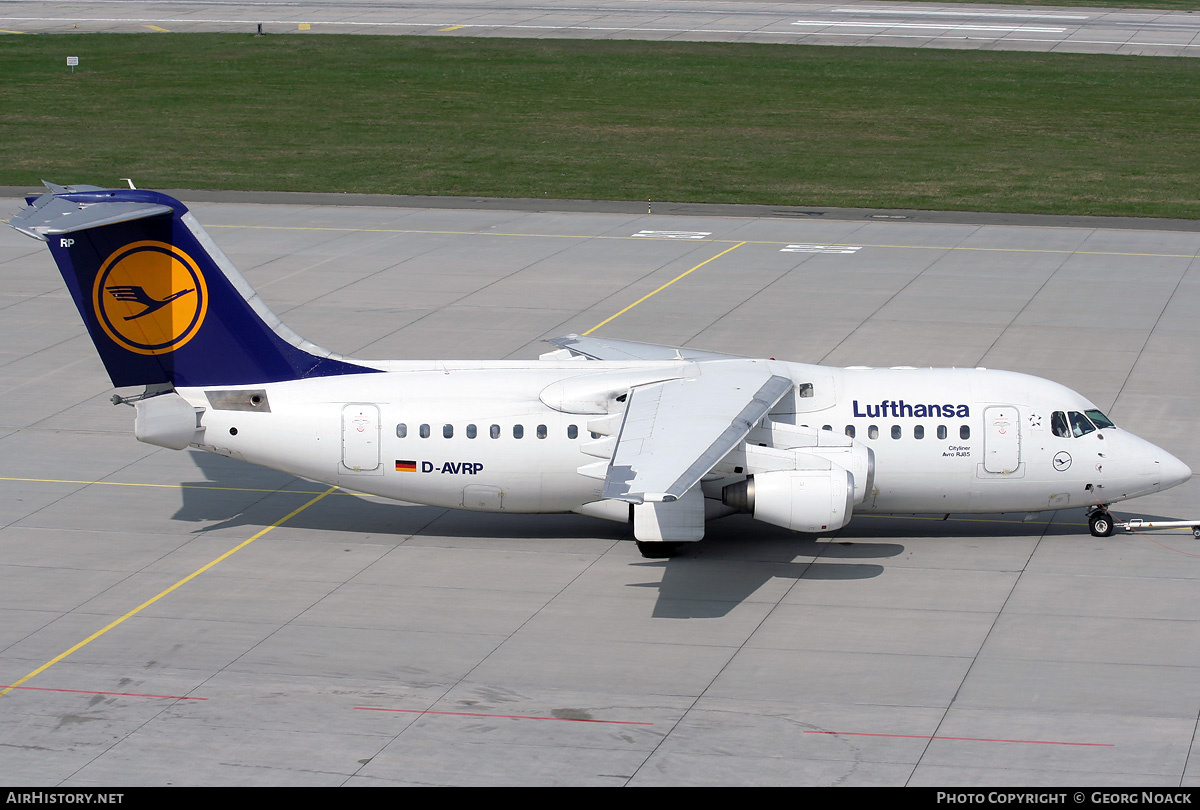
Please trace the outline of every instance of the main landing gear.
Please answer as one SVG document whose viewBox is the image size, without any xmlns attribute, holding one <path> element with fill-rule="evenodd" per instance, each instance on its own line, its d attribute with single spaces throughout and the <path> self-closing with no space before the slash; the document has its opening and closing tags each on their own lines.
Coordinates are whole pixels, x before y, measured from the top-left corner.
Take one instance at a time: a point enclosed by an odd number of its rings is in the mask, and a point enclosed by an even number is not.
<svg viewBox="0 0 1200 810">
<path fill-rule="evenodd" d="M 1112 535 L 1115 523 L 1113 518 L 1105 506 L 1092 507 L 1088 514 L 1088 520 L 1090 533 L 1094 536 L 1099 537 L 1107 537 Z"/>
<path fill-rule="evenodd" d="M 649 559 L 666 559 L 674 556 L 684 544 L 677 542 L 672 542 L 654 541 L 650 542 L 636 541 L 637 548 L 643 557 Z"/>
</svg>

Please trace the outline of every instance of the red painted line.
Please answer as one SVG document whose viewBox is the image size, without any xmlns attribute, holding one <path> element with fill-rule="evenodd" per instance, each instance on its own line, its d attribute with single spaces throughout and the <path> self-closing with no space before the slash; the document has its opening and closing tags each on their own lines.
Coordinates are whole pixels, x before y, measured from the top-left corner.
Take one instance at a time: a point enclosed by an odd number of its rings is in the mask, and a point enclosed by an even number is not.
<svg viewBox="0 0 1200 810">
<path fill-rule="evenodd" d="M 166 699 L 205 701 L 209 698 L 171 695 L 163 695 L 82 690 L 61 689 L 41 687 L 15 686 L 8 685 L 0 685 L 0 689 L 12 689 L 36 691 L 45 691 L 78 694 L 86 694 Z"/>
<path fill-rule="evenodd" d="M 997 738 L 981 738 L 892 734 L 853 732 L 813 731 L 804 731 L 810 734 L 821 734 L 839 736 L 864 736 L 915 739 L 984 742 L 1036 744 L 1074 746 L 1107 747 L 1115 747 L 1115 744 L 1059 741 L 1029 740 L 1001 739 Z"/>
<path fill-rule="evenodd" d="M 548 720 L 589 723 L 606 724 L 638 725 L 649 726 L 654 723 L 644 722 L 604 720 L 599 720 L 580 718 L 566 718 L 539 716 L 530 716 L 478 713 L 456 712 L 425 710 L 412 710 L 369 707 L 355 707 L 356 710 L 402 713 L 427 714 L 468 717 L 479 717 L 505 719 L 538 720 Z"/>
</svg>

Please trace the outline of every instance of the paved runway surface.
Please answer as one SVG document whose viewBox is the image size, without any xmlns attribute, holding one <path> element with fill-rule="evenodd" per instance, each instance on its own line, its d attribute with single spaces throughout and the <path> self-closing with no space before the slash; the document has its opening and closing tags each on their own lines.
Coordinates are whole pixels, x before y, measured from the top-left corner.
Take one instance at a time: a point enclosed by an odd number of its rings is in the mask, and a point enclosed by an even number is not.
<svg viewBox="0 0 1200 810">
<path fill-rule="evenodd" d="M 9 785 L 263 784 L 880 785 L 1199 785 L 1200 545 L 1188 532 L 1090 538 L 1078 510 L 1024 522 L 1020 516 L 860 518 L 832 537 L 796 535 L 739 517 L 711 524 L 708 539 L 673 561 L 643 561 L 622 526 L 575 516 L 486 516 L 335 494 L 309 504 L 325 488 L 224 458 L 159 449 L 133 440 L 131 409 L 109 405 L 110 385 L 43 245 L 3 227 L 0 249 L 0 684 L 37 674 L 0 698 L 0 781 Z M 1200 468 L 1200 319 L 1200 233 L 1145 230 L 846 219 L 202 203 L 194 211 L 270 305 L 301 334 L 335 350 L 375 357 L 536 357 L 544 337 L 588 329 L 682 272 L 739 245 L 606 325 L 599 334 L 835 364 L 987 365 L 1037 373 L 1078 388 L 1125 426 Z M 1200 516 L 1195 482 L 1117 509 L 1117 515 Z M 0 199 L 5 219 L 20 205 Z"/>
<path fill-rule="evenodd" d="M 1200 56 L 1200 20 L 1186 12 L 922 3 L 886 3 L 851 0 L 843 3 L 763 2 L 759 0 L 401 0 L 214 2 L 199 0 L 79 0 L 70 3 L 44 0 L 0 0 L 0 29 L 24 32 L 101 31 L 253 31 L 260 22 L 267 33 L 332 33 L 724 41 L 1112 53 L 1170 56 Z"/>
</svg>

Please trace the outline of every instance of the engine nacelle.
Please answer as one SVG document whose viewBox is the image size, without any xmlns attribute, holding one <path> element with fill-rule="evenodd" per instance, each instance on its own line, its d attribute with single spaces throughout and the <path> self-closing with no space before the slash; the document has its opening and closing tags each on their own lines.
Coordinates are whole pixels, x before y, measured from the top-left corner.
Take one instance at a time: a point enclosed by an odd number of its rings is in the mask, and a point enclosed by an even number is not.
<svg viewBox="0 0 1200 810">
<path fill-rule="evenodd" d="M 847 524 L 852 516 L 854 489 L 852 478 L 846 469 L 834 466 L 829 470 L 809 471 L 805 470 L 768 472 L 752 475 L 742 482 L 724 487 L 722 501 L 729 505 L 751 513 L 755 519 L 797 531 L 813 533 L 839 529 Z"/>
<path fill-rule="evenodd" d="M 826 459 L 836 467 L 841 467 L 850 473 L 853 492 L 853 503 L 862 504 L 870 494 L 874 485 L 875 460 L 873 450 L 860 442 L 854 441 L 848 447 L 825 447 L 805 448 L 800 452 Z"/>
<path fill-rule="evenodd" d="M 202 433 L 200 419 L 203 409 L 197 409 L 177 394 L 171 393 L 140 400 L 135 403 L 135 437 L 140 441 L 170 449 L 181 450 L 200 440 Z"/>
<path fill-rule="evenodd" d="M 861 504 L 871 495 L 874 487 L 874 473 L 875 463 L 873 450 L 865 444 L 831 430 L 823 430 L 764 419 L 765 424 L 752 430 L 744 447 L 745 456 L 744 461 L 731 453 L 732 467 L 743 466 L 749 474 L 780 471 L 789 469 L 804 470 L 818 469 L 811 464 L 816 458 L 850 471 L 854 492 L 854 503 Z M 784 451 L 792 453 L 794 460 L 787 458 Z"/>
</svg>

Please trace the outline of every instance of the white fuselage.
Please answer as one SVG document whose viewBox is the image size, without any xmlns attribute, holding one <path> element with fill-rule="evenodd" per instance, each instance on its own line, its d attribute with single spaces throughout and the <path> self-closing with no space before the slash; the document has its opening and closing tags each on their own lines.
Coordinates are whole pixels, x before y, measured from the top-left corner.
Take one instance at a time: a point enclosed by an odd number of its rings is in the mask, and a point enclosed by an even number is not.
<svg viewBox="0 0 1200 810">
<path fill-rule="evenodd" d="M 570 512 L 601 501 L 602 477 L 585 471 L 604 465 L 623 403 L 603 393 L 676 376 L 692 361 L 638 362 L 565 361 L 392 363 L 385 372 L 319 378 L 224 389 L 180 389 L 178 393 L 203 412 L 198 447 L 346 488 L 413 503 L 487 511 Z M 814 429 L 849 435 L 873 453 L 873 484 L 855 512 L 900 513 L 1031 512 L 1105 504 L 1175 486 L 1191 475 L 1185 464 L 1159 448 L 1119 428 L 1109 427 L 1078 435 L 1055 435 L 1051 414 L 1095 410 L 1095 406 L 1075 392 L 1050 381 L 1017 373 L 978 369 L 844 369 L 771 361 L 772 372 L 790 378 L 798 387 L 751 430 L 745 444 L 785 449 L 802 445 Z M 731 463 L 719 465 L 702 481 L 706 497 L 720 501 L 720 489 L 754 471 Z M 260 390 L 269 409 L 223 404 L 222 396 Z M 607 376 L 620 384 L 604 385 Z"/>
</svg>

